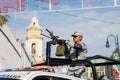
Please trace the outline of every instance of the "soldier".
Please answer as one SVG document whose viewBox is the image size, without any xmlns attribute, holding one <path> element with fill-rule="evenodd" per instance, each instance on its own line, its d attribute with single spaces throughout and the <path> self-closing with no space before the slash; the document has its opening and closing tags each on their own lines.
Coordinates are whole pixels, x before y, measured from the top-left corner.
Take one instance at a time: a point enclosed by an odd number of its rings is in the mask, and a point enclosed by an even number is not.
<svg viewBox="0 0 120 80">
<path fill-rule="evenodd" d="M 82 33 L 76 32 L 72 35 L 71 35 L 73 38 L 74 45 L 70 47 L 70 51 L 69 49 L 70 53 L 70 54 L 69 58 L 73 60 L 79 60 L 86 59 L 87 53 L 87 48 L 85 44 L 85 43 L 82 42 L 83 37 Z M 86 66 L 82 65 L 84 66 L 74 65 L 70 65 L 70 68 L 69 66 L 67 74 L 70 75 L 82 78 L 86 78 L 86 73 L 87 75 L 86 70 Z"/>
</svg>

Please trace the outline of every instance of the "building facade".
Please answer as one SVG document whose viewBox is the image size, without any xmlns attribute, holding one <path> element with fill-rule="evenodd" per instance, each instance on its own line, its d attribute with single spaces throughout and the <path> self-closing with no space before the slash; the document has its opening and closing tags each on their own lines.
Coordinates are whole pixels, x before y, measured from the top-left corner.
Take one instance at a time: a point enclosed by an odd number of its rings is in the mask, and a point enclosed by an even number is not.
<svg viewBox="0 0 120 80">
<path fill-rule="evenodd" d="M 27 52 L 31 60 L 32 64 L 35 64 L 43 62 L 42 49 L 42 41 L 43 39 L 41 34 L 42 32 L 41 27 L 39 25 L 38 21 L 36 17 L 33 17 L 30 24 L 27 29 L 26 32 L 26 44 Z"/>
</svg>

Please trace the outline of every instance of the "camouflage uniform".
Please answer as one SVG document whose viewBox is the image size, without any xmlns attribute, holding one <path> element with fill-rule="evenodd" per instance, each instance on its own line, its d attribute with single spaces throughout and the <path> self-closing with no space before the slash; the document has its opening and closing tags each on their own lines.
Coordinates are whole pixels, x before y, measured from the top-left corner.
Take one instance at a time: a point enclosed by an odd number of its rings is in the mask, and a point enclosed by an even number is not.
<svg viewBox="0 0 120 80">
<path fill-rule="evenodd" d="M 70 59 L 75 60 L 79 60 L 86 59 L 87 53 L 87 48 L 85 44 L 86 43 L 80 42 L 76 44 L 74 44 L 74 46 L 70 48 L 70 57 L 69 55 Z M 70 68 L 69 66 L 67 74 L 70 75 L 82 78 L 86 78 L 86 73 L 87 75 L 86 70 L 86 66 L 82 65 L 84 66 L 74 65 L 70 65 Z"/>
</svg>

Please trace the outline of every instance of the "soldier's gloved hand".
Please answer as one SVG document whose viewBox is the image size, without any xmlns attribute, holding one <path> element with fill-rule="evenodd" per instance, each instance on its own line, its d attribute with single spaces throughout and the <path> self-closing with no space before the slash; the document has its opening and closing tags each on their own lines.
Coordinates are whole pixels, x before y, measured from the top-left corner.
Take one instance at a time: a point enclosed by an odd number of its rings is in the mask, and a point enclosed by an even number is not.
<svg viewBox="0 0 120 80">
<path fill-rule="evenodd" d="M 74 44 L 74 47 L 72 48 L 77 49 L 82 49 L 82 45 L 80 44 Z"/>
</svg>

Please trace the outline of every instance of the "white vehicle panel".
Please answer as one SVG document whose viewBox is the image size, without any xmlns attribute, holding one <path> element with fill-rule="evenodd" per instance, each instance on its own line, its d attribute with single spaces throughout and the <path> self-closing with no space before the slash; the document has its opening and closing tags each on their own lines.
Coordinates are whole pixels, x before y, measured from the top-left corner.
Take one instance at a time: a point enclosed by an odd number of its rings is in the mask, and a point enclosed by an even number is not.
<svg viewBox="0 0 120 80">
<path fill-rule="evenodd" d="M 65 74 L 61 74 L 49 72 L 35 71 L 11 71 L 9 72 L 0 72 L 0 76 L 0 80 L 3 80 L 1 78 L 7 78 L 19 80 L 39 80 L 37 79 L 33 79 L 35 78 L 39 77 L 37 78 L 43 77 L 47 77 L 52 78 L 47 80 L 88 80 L 86 79 L 82 79 L 70 76 L 69 76 Z M 8 79 L 4 79 L 6 80 Z"/>
</svg>

